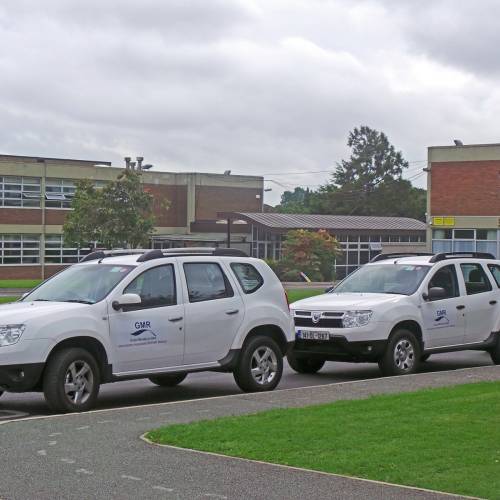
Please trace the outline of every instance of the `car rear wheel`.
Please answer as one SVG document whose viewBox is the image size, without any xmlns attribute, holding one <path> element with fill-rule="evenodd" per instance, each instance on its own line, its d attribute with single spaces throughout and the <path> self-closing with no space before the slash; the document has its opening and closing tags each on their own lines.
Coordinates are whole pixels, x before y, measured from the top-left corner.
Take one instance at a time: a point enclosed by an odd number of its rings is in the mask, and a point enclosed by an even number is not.
<svg viewBox="0 0 500 500">
<path fill-rule="evenodd" d="M 45 398 L 50 408 L 55 411 L 64 413 L 69 412 L 80 412 L 89 410 L 94 406 L 99 392 L 100 384 L 100 372 L 97 363 L 92 355 L 84 349 L 78 348 L 68 348 L 55 353 L 50 359 L 46 368 L 43 380 L 43 389 Z"/>
<path fill-rule="evenodd" d="M 171 374 L 158 376 L 149 378 L 150 381 L 155 384 L 162 387 L 172 387 L 176 386 L 182 382 L 187 377 L 187 373 L 181 373 L 177 374 Z"/>
<path fill-rule="evenodd" d="M 287 353 L 287 359 L 290 366 L 293 370 L 299 373 L 306 374 L 312 374 L 317 373 L 324 365 L 326 360 L 318 359 L 302 358 L 298 358 L 291 352 Z"/>
<path fill-rule="evenodd" d="M 241 351 L 238 364 L 233 374 L 237 385 L 243 390 L 247 392 L 260 392 L 273 390 L 280 382 L 283 370 L 283 355 L 278 345 L 273 339 L 263 336 L 256 336 L 246 343 Z"/>
<path fill-rule="evenodd" d="M 498 335 L 496 343 L 494 348 L 490 351 L 490 355 L 492 360 L 495 365 L 500 365 L 500 335 Z"/>
<path fill-rule="evenodd" d="M 417 372 L 420 364 L 421 356 L 420 344 L 415 336 L 411 331 L 404 329 L 397 329 L 390 338 L 385 352 L 383 357 L 379 362 L 379 367 L 384 375 L 400 375 L 409 374 Z"/>
</svg>

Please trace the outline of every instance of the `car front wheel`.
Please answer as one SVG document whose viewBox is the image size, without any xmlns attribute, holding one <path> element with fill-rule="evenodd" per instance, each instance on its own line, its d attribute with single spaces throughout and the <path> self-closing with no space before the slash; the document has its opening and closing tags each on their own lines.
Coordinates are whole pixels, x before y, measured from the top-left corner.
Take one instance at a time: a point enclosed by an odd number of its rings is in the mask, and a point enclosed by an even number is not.
<svg viewBox="0 0 500 500">
<path fill-rule="evenodd" d="M 78 348 L 68 348 L 55 353 L 50 359 L 46 368 L 43 380 L 43 389 L 46 401 L 52 410 L 63 413 L 87 411 L 93 407 L 97 398 L 100 386 L 100 373 L 97 363 L 92 355 L 84 349 Z"/>
<path fill-rule="evenodd" d="M 498 335 L 496 343 L 494 348 L 490 351 L 490 355 L 492 360 L 495 365 L 500 365 L 500 335 Z"/>
<path fill-rule="evenodd" d="M 382 358 L 379 362 L 380 369 L 384 375 L 399 375 L 415 373 L 418 370 L 421 358 L 421 352 L 420 345 L 416 337 L 411 331 L 404 329 L 398 329 L 390 338 L 385 352 Z"/>
<path fill-rule="evenodd" d="M 256 336 L 246 343 L 241 351 L 238 364 L 233 374 L 237 384 L 243 391 L 250 392 L 260 392 L 273 390 L 280 382 L 283 370 L 283 355 L 278 345 L 273 339 L 263 336 Z"/>
<path fill-rule="evenodd" d="M 306 374 L 312 374 L 317 373 L 324 365 L 326 360 L 318 359 L 302 358 L 298 358 L 291 352 L 287 353 L 287 359 L 290 366 L 293 370 L 299 373 Z"/>
<path fill-rule="evenodd" d="M 179 374 L 171 374 L 152 377 L 149 378 L 150 381 L 155 384 L 162 387 L 173 387 L 179 384 L 187 377 L 187 373 L 181 373 Z"/>
</svg>

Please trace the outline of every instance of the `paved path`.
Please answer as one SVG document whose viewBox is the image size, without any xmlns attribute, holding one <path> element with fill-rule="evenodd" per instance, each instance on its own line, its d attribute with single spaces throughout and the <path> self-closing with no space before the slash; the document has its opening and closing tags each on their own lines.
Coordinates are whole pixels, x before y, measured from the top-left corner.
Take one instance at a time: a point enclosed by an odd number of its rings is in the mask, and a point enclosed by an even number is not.
<svg viewBox="0 0 500 500">
<path fill-rule="evenodd" d="M 334 498 L 351 499 L 363 497 L 372 499 L 409 498 L 449 498 L 440 494 L 383 485 L 359 480 L 201 454 L 188 451 L 149 445 L 139 438 L 143 433 L 160 425 L 255 412 L 273 408 L 302 406 L 339 400 L 363 398 L 374 394 L 398 392 L 487 380 L 500 380 L 500 367 L 491 366 L 436 373 L 430 373 L 277 391 L 272 393 L 237 395 L 119 409 L 102 410 L 89 413 L 0 422 L 0 440 L 2 447 L 2 472 L 0 482 L 0 498 L 7 500 L 34 498 L 40 499 L 161 498 L 218 498 L 315 499 Z"/>
</svg>

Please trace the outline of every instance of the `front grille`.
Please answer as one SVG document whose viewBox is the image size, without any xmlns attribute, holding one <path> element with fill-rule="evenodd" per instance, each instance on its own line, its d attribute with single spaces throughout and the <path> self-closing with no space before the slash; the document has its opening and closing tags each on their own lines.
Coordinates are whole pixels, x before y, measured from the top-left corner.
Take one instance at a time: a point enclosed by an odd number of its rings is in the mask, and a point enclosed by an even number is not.
<svg viewBox="0 0 500 500">
<path fill-rule="evenodd" d="M 301 327 L 324 328 L 343 328 L 342 320 L 339 318 L 321 318 L 319 322 L 315 323 L 312 320 L 312 318 L 298 317 L 293 318 L 295 322 L 295 326 Z"/>
</svg>

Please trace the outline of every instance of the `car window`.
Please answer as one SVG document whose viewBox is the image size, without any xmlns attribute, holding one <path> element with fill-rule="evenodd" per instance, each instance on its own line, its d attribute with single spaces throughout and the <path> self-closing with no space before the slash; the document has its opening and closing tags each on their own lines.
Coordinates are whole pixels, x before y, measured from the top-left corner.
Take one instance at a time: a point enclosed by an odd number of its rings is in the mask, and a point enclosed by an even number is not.
<svg viewBox="0 0 500 500">
<path fill-rule="evenodd" d="M 466 288 L 467 294 L 469 295 L 491 291 L 492 287 L 490 282 L 483 268 L 480 264 L 472 263 L 468 263 L 466 264 L 461 264 L 461 269 L 464 277 Z"/>
<path fill-rule="evenodd" d="M 489 263 L 488 267 L 493 276 L 498 287 L 500 287 L 500 265 L 490 264 Z"/>
<path fill-rule="evenodd" d="M 232 288 L 227 278 L 218 263 L 184 263 L 184 270 L 188 289 L 189 299 L 190 302 L 196 302 L 212 300 L 230 297 L 234 295 Z"/>
<path fill-rule="evenodd" d="M 141 298 L 141 304 L 131 307 L 127 307 L 128 310 L 133 309 L 167 306 L 177 304 L 176 297 L 175 276 L 173 267 L 170 263 L 169 265 L 160 266 L 149 269 L 138 276 L 125 288 L 124 293 L 131 293 L 138 294 Z"/>
<path fill-rule="evenodd" d="M 457 297 L 460 295 L 459 291 L 458 280 L 456 270 L 454 265 L 449 265 L 440 269 L 434 274 L 429 282 L 428 288 L 437 287 L 443 288 L 447 295 L 442 299 L 447 298 Z"/>
<path fill-rule="evenodd" d="M 246 294 L 250 294 L 256 291 L 262 286 L 264 282 L 263 278 L 254 266 L 250 264 L 244 263 L 232 263 L 231 267 L 239 282 L 243 290 Z"/>
</svg>

